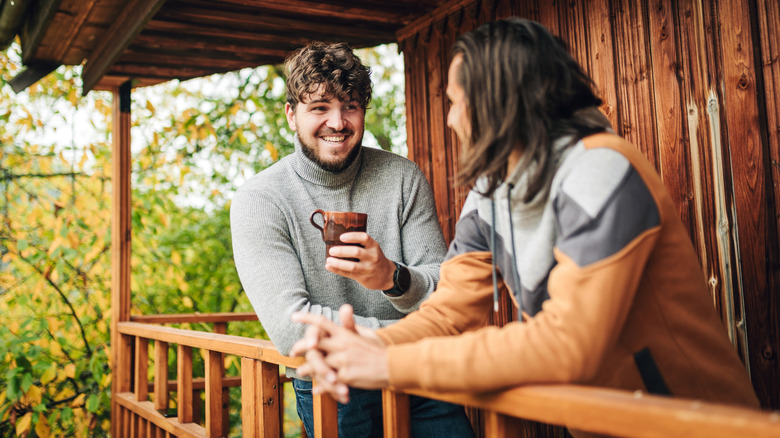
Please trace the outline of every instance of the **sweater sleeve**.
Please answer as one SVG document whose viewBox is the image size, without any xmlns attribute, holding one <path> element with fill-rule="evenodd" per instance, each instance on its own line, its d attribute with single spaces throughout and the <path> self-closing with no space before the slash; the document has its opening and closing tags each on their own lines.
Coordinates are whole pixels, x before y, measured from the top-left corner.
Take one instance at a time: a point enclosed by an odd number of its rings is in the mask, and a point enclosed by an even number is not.
<svg viewBox="0 0 780 438">
<path fill-rule="evenodd" d="M 412 168 L 411 188 L 405 197 L 401 220 L 401 244 L 403 256 L 403 260 L 395 260 L 408 268 L 411 275 L 410 289 L 398 297 L 387 297 L 391 304 L 399 311 L 403 313 L 408 313 L 417 309 L 436 287 L 439 279 L 440 264 L 446 253 L 446 246 L 438 218 L 434 197 L 430 186 L 420 170 L 414 163 L 409 163 Z"/>
<path fill-rule="evenodd" d="M 259 319 L 270 339 L 282 354 L 287 354 L 294 343 L 303 336 L 306 327 L 290 320 L 291 313 L 301 311 L 323 316 L 338 324 L 338 310 L 311 302 L 302 265 L 292 240 L 287 218 L 281 208 L 257 190 L 238 190 L 231 205 L 231 230 L 235 264 L 243 287 Z M 356 316 L 356 323 L 369 328 L 378 328 L 395 322 L 395 320 L 381 320 L 377 318 Z"/>
</svg>

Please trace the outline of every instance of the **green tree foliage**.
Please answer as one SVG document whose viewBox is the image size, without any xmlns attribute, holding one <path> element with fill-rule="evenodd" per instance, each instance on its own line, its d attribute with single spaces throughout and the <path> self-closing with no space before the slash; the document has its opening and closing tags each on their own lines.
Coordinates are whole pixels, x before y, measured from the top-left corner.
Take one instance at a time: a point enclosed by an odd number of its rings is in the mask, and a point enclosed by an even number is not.
<svg viewBox="0 0 780 438">
<path fill-rule="evenodd" d="M 6 82 L 22 70 L 18 44 L 0 54 L 0 334 L 0 436 L 107 436 L 110 415 L 111 195 L 111 93 L 96 92 L 80 97 L 80 68 L 61 68 L 16 96 Z M 284 80 L 279 66 L 268 66 L 183 82 L 173 82 L 133 91 L 132 116 L 133 258 L 132 271 L 132 314 L 252 311 L 233 266 L 229 222 L 230 198 L 239 184 L 292 151 L 292 136 L 284 117 Z M 394 46 L 358 51 L 366 63 L 372 66 L 376 93 L 366 117 L 367 134 L 363 143 L 405 154 L 405 135 L 402 81 Z M 231 325 L 231 334 L 257 337 L 265 335 L 257 322 Z M 237 374 L 237 359 L 226 359 L 227 372 Z M 195 355 L 195 373 L 202 372 L 202 359 Z"/>
</svg>

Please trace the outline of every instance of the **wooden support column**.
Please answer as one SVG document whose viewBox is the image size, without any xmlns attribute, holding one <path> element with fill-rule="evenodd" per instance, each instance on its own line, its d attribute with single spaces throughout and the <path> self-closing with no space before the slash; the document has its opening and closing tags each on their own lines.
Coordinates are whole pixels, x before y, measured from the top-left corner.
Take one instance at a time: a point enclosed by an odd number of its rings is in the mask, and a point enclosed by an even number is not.
<svg viewBox="0 0 780 438">
<path fill-rule="evenodd" d="M 411 429 L 410 422 L 410 402 L 409 395 L 396 392 L 386 388 L 382 390 L 384 424 L 384 438 L 402 438 L 409 437 Z"/>
<path fill-rule="evenodd" d="M 333 438 L 338 437 L 337 406 L 337 401 L 327 394 L 313 394 L 313 416 L 314 438 Z M 317 384 L 315 380 L 313 384 L 315 388 Z"/>
<path fill-rule="evenodd" d="M 131 95 L 131 85 L 129 81 L 113 90 L 112 163 L 112 189 L 113 193 L 112 210 L 112 303 L 111 337 L 112 351 L 112 367 L 114 374 L 112 385 L 112 436 L 119 436 L 120 417 L 118 407 L 113 400 L 116 393 L 129 391 L 131 382 L 131 359 L 132 345 L 120 338 L 116 327 L 119 322 L 129 321 L 130 313 L 130 278 L 131 232 L 130 135 L 131 121 L 130 105 Z"/>
</svg>

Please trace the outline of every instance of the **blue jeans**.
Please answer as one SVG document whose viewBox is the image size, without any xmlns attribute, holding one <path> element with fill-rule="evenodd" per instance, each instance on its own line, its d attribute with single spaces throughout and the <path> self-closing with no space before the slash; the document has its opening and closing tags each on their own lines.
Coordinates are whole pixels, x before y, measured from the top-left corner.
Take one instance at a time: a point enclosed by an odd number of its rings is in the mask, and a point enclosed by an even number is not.
<svg viewBox="0 0 780 438">
<path fill-rule="evenodd" d="M 462 406 L 410 395 L 411 436 L 417 438 L 441 437 L 454 438 L 474 438 L 474 432 Z M 382 391 L 350 388 L 350 400 L 348 404 L 338 403 L 338 436 L 346 438 L 367 437 L 365 438 L 383 437 Z M 296 395 L 297 410 L 308 436 L 313 438 L 313 411 L 312 382 L 293 378 L 293 385 Z"/>
</svg>

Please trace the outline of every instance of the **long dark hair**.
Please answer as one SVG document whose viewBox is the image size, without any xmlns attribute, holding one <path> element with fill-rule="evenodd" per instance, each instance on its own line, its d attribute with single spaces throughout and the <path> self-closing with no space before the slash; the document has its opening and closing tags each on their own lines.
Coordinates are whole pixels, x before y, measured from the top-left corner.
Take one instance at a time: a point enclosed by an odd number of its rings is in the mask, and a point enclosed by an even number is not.
<svg viewBox="0 0 780 438">
<path fill-rule="evenodd" d="M 456 77 L 465 92 L 471 124 L 471 136 L 465 141 L 458 180 L 460 184 L 472 187 L 480 177 L 486 177 L 488 184 L 483 193 L 489 196 L 506 178 L 506 163 L 513 150 L 521 147 L 529 183 L 523 196 L 523 202 L 530 202 L 539 192 L 548 189 L 553 171 L 553 142 L 564 136 L 572 136 L 571 145 L 584 136 L 609 129 L 609 121 L 596 109 L 602 102 L 594 92 L 594 84 L 568 52 L 563 43 L 537 22 L 513 17 L 488 23 L 458 37 L 453 47 L 453 57 L 459 54 L 464 58 Z"/>
</svg>

